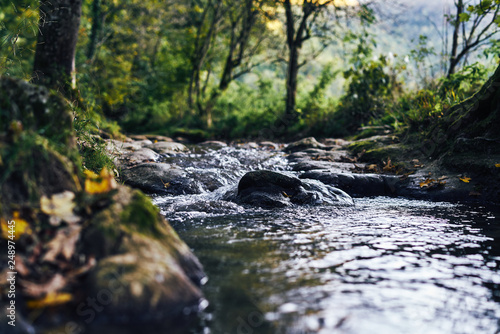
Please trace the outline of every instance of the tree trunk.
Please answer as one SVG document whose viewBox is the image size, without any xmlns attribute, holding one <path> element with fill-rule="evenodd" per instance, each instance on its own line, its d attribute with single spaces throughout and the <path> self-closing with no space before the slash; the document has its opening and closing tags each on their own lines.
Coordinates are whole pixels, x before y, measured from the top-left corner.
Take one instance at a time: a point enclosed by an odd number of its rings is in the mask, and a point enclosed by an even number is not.
<svg viewBox="0 0 500 334">
<path fill-rule="evenodd" d="M 87 59 L 92 61 L 96 52 L 98 39 L 102 29 L 102 25 L 101 6 L 101 0 L 94 0 L 92 4 L 92 26 L 91 31 L 87 53 Z"/>
<path fill-rule="evenodd" d="M 463 0 L 459 0 L 456 4 L 457 11 L 454 24 L 451 53 L 450 54 L 449 67 L 447 75 L 448 78 L 454 73 L 459 61 L 459 58 L 457 58 L 458 50 L 458 42 L 460 26 L 460 16 L 463 12 L 464 8 Z"/>
<path fill-rule="evenodd" d="M 298 75 L 299 63 L 298 64 L 299 56 L 299 49 L 294 43 L 290 48 L 289 52 L 289 56 L 287 72 L 286 91 L 287 91 L 286 100 L 286 106 L 285 113 L 288 117 L 292 118 L 296 118 L 296 101 L 297 85 L 298 81 L 297 79 Z"/>
<path fill-rule="evenodd" d="M 75 54 L 81 15 L 82 11 L 82 0 L 53 0 L 49 1 L 42 1 L 40 8 L 39 33 L 35 56 L 32 83 L 41 84 L 51 88 L 60 90 L 67 95 L 76 84 L 75 73 Z"/>
</svg>

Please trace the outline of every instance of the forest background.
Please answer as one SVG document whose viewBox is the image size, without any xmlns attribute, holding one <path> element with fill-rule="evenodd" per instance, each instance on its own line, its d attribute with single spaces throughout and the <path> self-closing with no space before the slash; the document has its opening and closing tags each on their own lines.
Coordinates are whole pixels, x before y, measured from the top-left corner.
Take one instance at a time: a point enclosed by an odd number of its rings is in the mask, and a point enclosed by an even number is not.
<svg viewBox="0 0 500 334">
<path fill-rule="evenodd" d="M 354 0 L 278 1 L 252 0 L 235 1 L 221 0 L 160 1 L 150 0 L 95 0 L 84 2 L 76 55 L 76 97 L 72 96 L 76 131 L 118 136 L 119 132 L 158 134 L 198 141 L 211 138 L 228 140 L 241 139 L 290 139 L 313 135 L 319 137 L 369 136 L 382 129 L 394 132 L 423 129 L 442 115 L 446 109 L 476 92 L 497 66 L 500 43 L 498 39 L 498 1 L 397 1 L 383 0 L 360 3 Z M 39 1 L 4 1 L 0 6 L 0 75 L 33 80 L 33 63 L 38 35 Z"/>
</svg>

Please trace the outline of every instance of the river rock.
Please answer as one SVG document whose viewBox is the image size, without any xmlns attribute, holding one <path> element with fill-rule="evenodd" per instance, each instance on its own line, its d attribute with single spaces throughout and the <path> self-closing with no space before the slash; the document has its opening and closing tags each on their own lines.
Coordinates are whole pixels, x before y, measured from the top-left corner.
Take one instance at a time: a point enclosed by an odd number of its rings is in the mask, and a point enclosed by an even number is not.
<svg viewBox="0 0 500 334">
<path fill-rule="evenodd" d="M 359 197 L 370 196 L 388 196 L 395 195 L 400 187 L 401 182 L 398 176 L 371 174 L 361 174 L 341 172 L 334 172 L 331 170 L 313 170 L 302 173 L 298 178 L 305 179 L 312 179 L 317 180 L 327 185 L 329 185 L 343 189 L 353 196 Z"/>
<path fill-rule="evenodd" d="M 261 146 L 264 147 L 268 149 L 277 150 L 280 148 L 280 145 L 276 143 L 269 141 L 263 141 L 258 143 L 260 147 Z"/>
<path fill-rule="evenodd" d="M 150 149 L 146 148 L 142 148 L 138 150 L 133 152 L 127 153 L 118 157 L 118 159 L 122 165 L 125 164 L 135 164 L 145 162 L 153 162 L 157 161 L 160 157 L 160 155 L 154 151 Z"/>
<path fill-rule="evenodd" d="M 112 139 L 106 140 L 106 150 L 107 150 L 109 154 L 114 155 L 123 154 L 131 151 L 135 151 L 140 149 L 144 146 L 140 144 L 142 143 L 136 142 L 125 142 L 117 140 Z"/>
<path fill-rule="evenodd" d="M 144 191 L 150 193 L 177 195 L 188 194 L 198 194 L 203 192 L 203 187 L 200 182 L 188 177 L 188 173 L 181 169 L 172 165 L 163 163 L 145 163 L 122 170 L 121 177 L 126 184 Z"/>
<path fill-rule="evenodd" d="M 243 203 L 263 207 L 285 207 L 294 204 L 302 205 L 306 204 L 313 205 L 324 204 L 353 205 L 352 198 L 341 190 L 331 187 L 323 185 L 319 182 L 309 181 L 302 181 L 297 177 L 271 171 L 261 170 L 247 173 L 243 176 L 238 185 L 237 200 Z"/>
<path fill-rule="evenodd" d="M 172 154 L 189 151 L 188 150 L 188 148 L 184 145 L 180 143 L 174 142 L 157 142 L 150 145 L 145 146 L 151 149 L 160 154 Z"/>
<path fill-rule="evenodd" d="M 290 153 L 304 150 L 310 148 L 325 148 L 325 145 L 324 145 L 320 143 L 313 137 L 308 137 L 290 144 L 286 146 L 284 150 L 285 152 Z"/>
<path fill-rule="evenodd" d="M 180 313 L 187 307 L 197 307 L 203 297 L 199 287 L 206 279 L 201 265 L 185 243 L 181 241 L 170 225 L 163 219 L 158 210 L 144 194 L 121 185 L 111 199 L 111 204 L 95 215 L 82 233 L 80 247 L 84 255 L 97 259 L 97 264 L 89 273 L 85 284 L 88 288 L 88 295 L 102 301 L 105 306 L 97 316 L 113 323 L 136 323 L 161 322 L 165 317 Z"/>
<path fill-rule="evenodd" d="M 199 146 L 208 147 L 206 148 L 217 150 L 228 146 L 225 142 L 217 141 L 206 141 L 199 144 L 198 144 Z"/>
</svg>

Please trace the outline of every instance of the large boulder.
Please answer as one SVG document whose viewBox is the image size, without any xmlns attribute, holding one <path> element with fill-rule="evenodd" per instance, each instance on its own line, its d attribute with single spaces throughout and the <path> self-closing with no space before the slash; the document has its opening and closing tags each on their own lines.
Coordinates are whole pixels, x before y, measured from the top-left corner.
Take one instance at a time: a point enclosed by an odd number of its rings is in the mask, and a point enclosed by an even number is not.
<svg viewBox="0 0 500 334">
<path fill-rule="evenodd" d="M 32 86 L 23 81 L 0 78 L 0 231 L 0 245 L 6 245 L 6 222 L 16 220 L 16 261 L 20 279 L 16 293 L 17 329 L 21 332 L 34 332 L 27 319 L 36 319 L 35 326 L 43 326 L 49 329 L 73 321 L 87 323 L 87 316 L 101 317 L 102 321 L 153 324 L 164 323 L 170 315 L 198 308 L 202 294 L 198 286 L 206 279 L 199 262 L 146 196 L 137 190 L 117 185 L 111 173 L 103 172 L 98 176 L 87 171 L 84 177 L 72 123 L 73 115 L 67 103 L 60 97 L 41 87 Z M 0 309 L 6 310 L 8 299 L 4 297 L 6 280 L 1 280 L 0 287 Z M 0 278 L 7 272 L 7 251 L 0 255 Z M 88 304 L 97 301 L 100 312 Z M 0 330 L 3 334 L 7 322 L 1 322 Z"/>
<path fill-rule="evenodd" d="M 186 245 L 160 214 L 158 209 L 141 192 L 125 187 L 119 187 L 117 192 L 112 196 L 111 205 L 94 215 L 87 228 L 82 232 L 81 253 L 98 260 L 96 267 L 89 273 L 87 281 L 87 295 L 92 296 L 106 295 L 106 306 L 101 314 L 114 322 L 135 323 L 144 323 L 152 321 L 162 322 L 162 318 L 180 313 L 185 308 L 191 306 L 196 308 L 203 297 L 199 287 L 205 279 L 201 264 Z"/>
<path fill-rule="evenodd" d="M 123 169 L 121 175 L 122 180 L 128 185 L 142 190 L 149 193 L 174 195 L 193 194 L 201 194 L 204 190 L 202 184 L 196 180 L 192 179 L 186 171 L 176 166 L 164 163 L 144 163 L 129 168 Z"/>
<path fill-rule="evenodd" d="M 261 170 L 249 172 L 243 176 L 238 185 L 237 200 L 243 203 L 263 207 L 286 207 L 294 204 L 299 205 L 321 205 L 325 204 L 338 205 L 354 205 L 353 200 L 349 195 L 339 189 L 311 180 L 301 180 L 297 177 L 271 171 Z"/>
</svg>

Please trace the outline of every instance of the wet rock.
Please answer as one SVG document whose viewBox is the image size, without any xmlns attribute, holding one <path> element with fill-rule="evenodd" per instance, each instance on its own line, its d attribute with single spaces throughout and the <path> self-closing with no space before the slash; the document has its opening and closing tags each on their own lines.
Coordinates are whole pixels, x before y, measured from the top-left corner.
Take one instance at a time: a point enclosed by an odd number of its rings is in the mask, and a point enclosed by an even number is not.
<svg viewBox="0 0 500 334">
<path fill-rule="evenodd" d="M 125 155 L 118 156 L 118 160 L 121 165 L 131 165 L 140 163 L 145 162 L 153 162 L 157 161 L 160 157 L 160 155 L 154 151 L 150 149 L 146 148 L 142 148 L 136 151 L 124 154 Z"/>
<path fill-rule="evenodd" d="M 112 197 L 110 205 L 96 214 L 82 234 L 80 247 L 87 257 L 96 257 L 97 265 L 91 270 L 85 283 L 88 287 L 88 295 L 105 301 L 106 306 L 96 316 L 114 323 L 132 323 L 161 322 L 164 317 L 180 313 L 187 307 L 197 307 L 203 295 L 198 287 L 205 279 L 202 266 L 186 245 L 177 235 L 146 196 L 136 190 L 121 186 Z"/>
<path fill-rule="evenodd" d="M 238 185 L 237 199 L 243 203 L 263 207 L 283 207 L 295 204 L 302 205 L 307 204 L 311 205 L 324 204 L 353 204 L 352 200 L 350 196 L 338 189 L 322 185 L 318 182 L 308 181 L 302 181 L 296 177 L 275 172 L 262 170 L 247 173 L 243 176 Z"/>
<path fill-rule="evenodd" d="M 330 185 L 342 189 L 351 195 L 356 197 L 373 196 L 387 196 L 396 195 L 401 185 L 400 178 L 396 176 L 373 174 L 363 174 L 347 173 L 343 172 L 337 173 L 330 170 L 313 170 L 301 174 L 298 178 L 305 179 L 312 179 L 317 180 L 327 185 Z"/>
<path fill-rule="evenodd" d="M 267 141 L 262 141 L 264 142 L 259 142 L 259 145 L 269 149 L 276 150 L 280 149 L 280 145 L 273 142 Z"/>
<path fill-rule="evenodd" d="M 147 138 L 152 141 L 155 142 L 173 142 L 175 141 L 171 138 L 166 136 L 156 135 L 147 135 Z"/>
<path fill-rule="evenodd" d="M 114 155 L 122 154 L 127 152 L 134 151 L 141 149 L 144 146 L 137 142 L 125 142 L 117 140 L 111 139 L 110 140 L 106 140 L 106 149 L 109 154 Z"/>
<path fill-rule="evenodd" d="M 157 142 L 150 145 L 145 146 L 151 149 L 160 154 L 172 154 L 189 151 L 188 150 L 188 148 L 184 145 L 180 143 L 174 142 Z"/>
<path fill-rule="evenodd" d="M 180 168 L 168 164 L 160 163 L 145 163 L 122 170 L 121 177 L 124 182 L 132 187 L 137 188 L 149 193 L 177 195 L 188 194 L 198 194 L 204 192 L 201 183 L 188 177 L 188 173 Z"/>
<path fill-rule="evenodd" d="M 206 148 L 217 150 L 222 148 L 227 147 L 227 144 L 223 142 L 219 141 L 206 141 L 199 144 L 197 145 L 204 147 L 208 147 Z"/>
<path fill-rule="evenodd" d="M 313 137 L 309 137 L 287 145 L 284 151 L 288 153 L 300 151 L 302 151 L 309 148 L 325 148 L 325 145 L 324 145 L 320 143 Z"/>
<path fill-rule="evenodd" d="M 152 141 L 148 139 L 143 139 L 145 140 L 137 140 L 132 142 L 135 144 L 137 144 L 141 146 L 141 147 L 145 147 L 145 146 L 153 144 L 153 142 Z"/>
<path fill-rule="evenodd" d="M 258 149 L 259 147 L 259 145 L 255 142 L 246 142 L 248 143 L 240 144 L 238 145 L 242 148 L 249 149 Z"/>
<path fill-rule="evenodd" d="M 344 139 L 338 138 L 326 138 L 328 139 L 324 139 L 323 142 L 326 146 L 331 147 L 336 147 L 334 148 L 341 147 L 339 148 L 346 146 L 350 144 L 351 142 Z"/>
<path fill-rule="evenodd" d="M 127 137 L 135 141 L 146 140 L 148 140 L 147 136 L 145 135 L 130 135 Z"/>
</svg>

